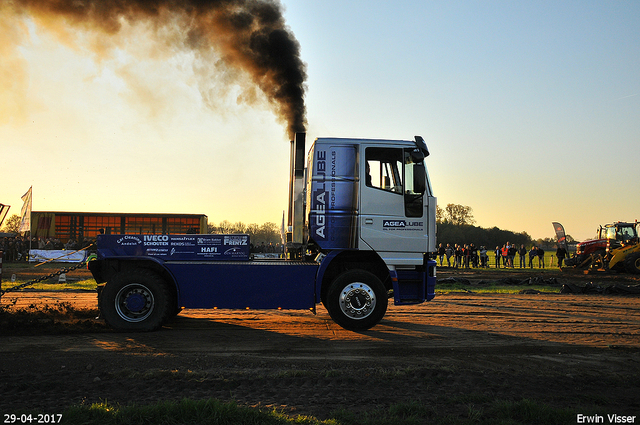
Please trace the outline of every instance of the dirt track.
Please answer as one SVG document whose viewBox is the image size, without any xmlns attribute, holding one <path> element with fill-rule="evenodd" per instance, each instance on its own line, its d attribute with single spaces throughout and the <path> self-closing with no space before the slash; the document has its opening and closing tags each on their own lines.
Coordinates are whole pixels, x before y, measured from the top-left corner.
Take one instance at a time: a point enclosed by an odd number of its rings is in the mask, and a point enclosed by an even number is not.
<svg viewBox="0 0 640 425">
<path fill-rule="evenodd" d="M 398 307 L 391 304 L 383 322 L 369 331 L 358 333 L 346 331 L 334 324 L 320 305 L 316 315 L 306 311 L 230 311 L 186 310 L 159 332 L 138 334 L 103 331 L 92 333 L 0 337 L 0 412 L 45 409 L 55 414 L 68 405 L 104 401 L 126 404 L 187 397 L 233 400 L 246 405 L 277 406 L 288 412 L 326 417 L 332 410 L 341 407 L 356 411 L 417 399 L 427 401 L 445 415 L 468 415 L 469 404 L 481 406 L 496 398 L 515 400 L 527 398 L 562 407 L 595 406 L 599 413 L 640 415 L 640 297 L 595 295 L 506 295 L 448 294 L 420 306 Z M 95 293 L 56 294 L 52 296 L 79 306 L 95 304 Z M 28 303 L 34 297 L 42 301 L 43 293 L 19 294 L 19 303 Z"/>
</svg>

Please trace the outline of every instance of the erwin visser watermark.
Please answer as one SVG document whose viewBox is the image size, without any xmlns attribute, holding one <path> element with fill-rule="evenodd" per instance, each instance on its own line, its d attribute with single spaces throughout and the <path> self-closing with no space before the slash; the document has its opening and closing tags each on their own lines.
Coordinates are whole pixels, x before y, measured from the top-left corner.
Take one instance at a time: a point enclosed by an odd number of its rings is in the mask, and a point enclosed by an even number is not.
<svg viewBox="0 0 640 425">
<path fill-rule="evenodd" d="M 636 423 L 636 416 L 628 416 L 615 414 L 599 415 L 591 415 L 577 414 L 577 423 L 582 424 L 632 424 Z"/>
</svg>

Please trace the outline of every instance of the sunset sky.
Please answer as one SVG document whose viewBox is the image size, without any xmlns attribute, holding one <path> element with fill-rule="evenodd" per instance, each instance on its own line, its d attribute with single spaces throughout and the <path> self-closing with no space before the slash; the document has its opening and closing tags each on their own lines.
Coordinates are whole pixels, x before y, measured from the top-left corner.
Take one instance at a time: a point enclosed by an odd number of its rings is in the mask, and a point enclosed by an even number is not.
<svg viewBox="0 0 640 425">
<path fill-rule="evenodd" d="M 426 163 L 440 206 L 452 203 L 470 206 L 478 225 L 528 233 L 535 238 L 553 237 L 552 220 L 563 223 L 568 234 L 579 240 L 591 238 L 599 224 L 640 219 L 640 2 L 636 1 L 395 1 L 283 0 L 284 17 L 301 46 L 301 57 L 307 66 L 307 144 L 319 136 L 410 139 L 422 135 L 432 152 Z M 172 47 L 170 30 L 151 32 L 149 21 L 125 26 L 112 37 L 78 25 L 14 14 L 0 4 L 0 126 L 1 166 L 0 203 L 12 205 L 9 214 L 19 214 L 22 195 L 33 185 L 33 210 L 207 214 L 211 222 L 280 223 L 288 199 L 289 135 L 270 104 L 254 87 L 223 65 L 215 51 L 208 57 Z"/>
</svg>

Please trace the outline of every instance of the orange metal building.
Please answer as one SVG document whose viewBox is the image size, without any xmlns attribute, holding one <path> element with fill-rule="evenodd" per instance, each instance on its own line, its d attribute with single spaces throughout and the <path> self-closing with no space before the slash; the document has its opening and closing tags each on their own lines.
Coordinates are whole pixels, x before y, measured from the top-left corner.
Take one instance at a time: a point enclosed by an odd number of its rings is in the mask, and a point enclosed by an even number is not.
<svg viewBox="0 0 640 425">
<path fill-rule="evenodd" d="M 207 216 L 200 214 L 159 214 L 137 213 L 105 213 L 33 211 L 31 217 L 31 236 L 44 238 L 53 237 L 59 239 L 64 243 L 70 238 L 75 240 L 86 239 L 94 239 L 102 230 L 106 234 L 170 234 L 207 233 Z"/>
</svg>

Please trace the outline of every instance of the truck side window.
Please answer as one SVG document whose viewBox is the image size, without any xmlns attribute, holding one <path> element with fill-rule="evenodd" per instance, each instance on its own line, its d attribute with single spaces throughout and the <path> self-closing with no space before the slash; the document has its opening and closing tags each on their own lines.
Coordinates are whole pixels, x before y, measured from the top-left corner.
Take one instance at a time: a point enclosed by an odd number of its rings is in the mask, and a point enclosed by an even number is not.
<svg viewBox="0 0 640 425">
<path fill-rule="evenodd" d="M 425 176 L 423 162 L 415 163 L 410 149 L 392 148 L 376 148 L 372 147 L 366 149 L 365 154 L 366 159 L 365 182 L 366 186 L 398 194 L 404 197 L 405 217 L 423 217 L 424 181 L 422 185 L 416 185 L 416 178 L 424 180 Z M 422 173 L 416 172 L 416 167 L 421 168 Z"/>
<path fill-rule="evenodd" d="M 423 217 L 423 206 L 424 184 L 422 184 L 422 190 L 418 189 L 419 185 L 415 178 L 420 178 L 424 181 L 424 172 L 419 174 L 415 167 L 420 168 L 424 171 L 424 163 L 415 163 L 411 155 L 411 151 L 407 149 L 404 154 L 404 175 L 405 189 L 404 187 L 405 215 L 408 217 Z"/>
<path fill-rule="evenodd" d="M 366 148 L 366 172 L 365 181 L 367 186 L 372 187 L 399 194 L 403 194 L 403 184 L 402 180 L 403 172 L 403 154 L 402 149 L 392 148 Z"/>
</svg>

